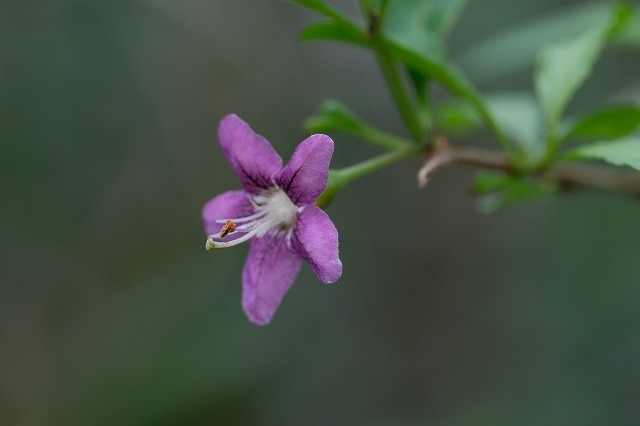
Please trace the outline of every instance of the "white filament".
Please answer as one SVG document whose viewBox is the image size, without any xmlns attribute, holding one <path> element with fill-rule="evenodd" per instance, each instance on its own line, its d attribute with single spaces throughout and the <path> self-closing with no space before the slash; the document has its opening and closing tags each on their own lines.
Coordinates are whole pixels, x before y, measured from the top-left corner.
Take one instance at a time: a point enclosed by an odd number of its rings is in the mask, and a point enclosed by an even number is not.
<svg viewBox="0 0 640 426">
<path fill-rule="evenodd" d="M 236 227 L 234 232 L 230 232 L 221 238 L 217 235 L 212 235 L 208 236 L 205 246 L 206 250 L 231 247 L 242 243 L 253 237 L 260 238 L 270 231 L 275 231 L 277 235 L 282 235 L 289 234 L 295 223 L 296 215 L 298 208 L 282 190 L 278 188 L 272 188 L 257 196 L 249 198 L 249 200 L 256 211 L 255 213 L 245 217 L 215 220 L 216 223 L 226 223 L 230 220 L 234 223 L 242 223 L 243 225 Z M 236 235 L 240 233 L 244 233 L 244 235 L 234 240 L 228 241 L 221 241 L 230 236 Z"/>
</svg>

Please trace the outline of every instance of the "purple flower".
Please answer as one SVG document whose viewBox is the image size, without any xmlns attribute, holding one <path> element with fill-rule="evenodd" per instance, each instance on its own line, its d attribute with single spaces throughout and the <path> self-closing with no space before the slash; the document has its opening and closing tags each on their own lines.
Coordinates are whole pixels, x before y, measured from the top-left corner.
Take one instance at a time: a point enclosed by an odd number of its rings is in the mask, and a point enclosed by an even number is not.
<svg viewBox="0 0 640 426">
<path fill-rule="evenodd" d="M 243 190 L 227 191 L 210 200 L 203 208 L 202 213 L 205 231 L 208 235 L 206 246 L 207 250 L 229 247 L 252 240 L 242 276 L 242 307 L 251 321 L 261 325 L 268 323 L 298 274 L 303 259 L 307 261 L 320 280 L 325 283 L 333 283 L 341 277 L 342 267 L 338 252 L 338 232 L 326 212 L 313 204 L 327 185 L 329 164 L 333 151 L 333 142 L 328 136 L 320 134 L 312 135 L 300 143 L 286 166 L 282 167 L 282 160 L 268 141 L 256 133 L 238 116 L 231 114 L 222 120 L 218 129 L 219 141 L 223 152 L 242 182 Z"/>
</svg>

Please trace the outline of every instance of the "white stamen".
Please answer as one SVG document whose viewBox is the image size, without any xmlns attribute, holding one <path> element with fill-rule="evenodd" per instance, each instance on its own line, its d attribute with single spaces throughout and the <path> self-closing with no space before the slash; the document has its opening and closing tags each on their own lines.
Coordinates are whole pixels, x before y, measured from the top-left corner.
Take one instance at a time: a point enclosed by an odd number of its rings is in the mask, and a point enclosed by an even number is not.
<svg viewBox="0 0 640 426">
<path fill-rule="evenodd" d="M 246 217 L 236 218 L 225 219 L 215 220 L 216 223 L 220 223 L 224 224 L 228 220 L 230 220 L 235 223 L 239 223 L 248 222 L 266 215 L 267 211 L 259 211 L 256 213 Z"/>
<path fill-rule="evenodd" d="M 215 222 L 224 224 L 228 221 L 244 224 L 235 227 L 235 231 L 224 234 L 224 239 L 216 235 L 210 235 L 207 239 L 205 246 L 206 250 L 231 247 L 242 243 L 253 237 L 260 238 L 270 232 L 277 237 L 285 237 L 289 239 L 295 220 L 298 208 L 281 189 L 275 187 L 249 199 L 256 212 L 246 217 L 216 220 Z M 244 235 L 234 240 L 228 241 L 222 241 L 231 236 L 236 236 L 240 233 L 244 233 Z"/>
</svg>

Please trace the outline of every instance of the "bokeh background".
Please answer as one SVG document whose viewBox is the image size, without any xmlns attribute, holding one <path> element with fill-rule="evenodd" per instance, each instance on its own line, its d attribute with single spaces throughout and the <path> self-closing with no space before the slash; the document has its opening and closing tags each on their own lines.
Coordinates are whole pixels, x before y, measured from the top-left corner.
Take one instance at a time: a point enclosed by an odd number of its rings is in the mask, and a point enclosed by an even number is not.
<svg viewBox="0 0 640 426">
<path fill-rule="evenodd" d="M 341 99 L 365 118 L 391 131 L 404 132 L 371 54 L 332 43 L 300 44 L 296 34 L 315 15 L 285 2 L 260 0 L 2 0 L 0 12 L 0 423 L 8 425 L 299 425 L 303 424 L 432 425 L 632 425 L 640 423 L 640 202 L 618 195 L 580 192 L 548 201 L 518 205 L 491 216 L 478 214 L 468 189 L 473 171 L 448 168 L 421 191 L 415 185 L 418 160 L 400 164 L 349 185 L 327 209 L 340 231 L 344 276 L 336 285 L 322 285 L 306 266 L 268 328 L 249 324 L 240 307 L 240 274 L 247 247 L 206 253 L 199 209 L 212 196 L 240 185 L 216 144 L 215 127 L 222 116 L 235 111 L 270 140 L 286 160 L 305 133 L 301 124 L 326 97 Z M 483 0 L 470 2 L 449 40 L 455 56 L 482 90 L 531 90 L 531 64 L 498 76 L 466 59 L 477 41 L 584 2 Z M 574 110 L 621 95 L 639 98 L 637 51 L 613 50 L 606 54 L 572 106 Z M 377 150 L 337 133 L 333 166 L 342 167 L 376 154 Z M 333 4 L 355 16 L 355 1 L 337 1 Z M 462 142 L 494 146 L 488 134 Z M 520 52 L 504 50 L 505 61 Z"/>
</svg>

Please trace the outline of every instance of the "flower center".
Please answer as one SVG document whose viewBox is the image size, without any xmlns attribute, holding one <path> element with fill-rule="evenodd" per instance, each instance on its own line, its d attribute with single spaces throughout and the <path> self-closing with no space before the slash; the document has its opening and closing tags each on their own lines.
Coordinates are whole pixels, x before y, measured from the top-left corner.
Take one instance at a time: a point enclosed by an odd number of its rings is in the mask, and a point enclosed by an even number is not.
<svg viewBox="0 0 640 426">
<path fill-rule="evenodd" d="M 218 234 L 208 236 L 205 246 L 207 250 L 230 247 L 246 241 L 253 237 L 260 238 L 272 230 L 278 236 L 288 236 L 293 228 L 298 208 L 281 189 L 274 187 L 256 196 L 250 197 L 249 200 L 254 208 L 255 213 L 245 217 L 220 219 L 215 221 L 224 225 Z M 238 234 L 245 234 L 233 240 L 222 241 L 230 236 L 238 236 Z"/>
</svg>

